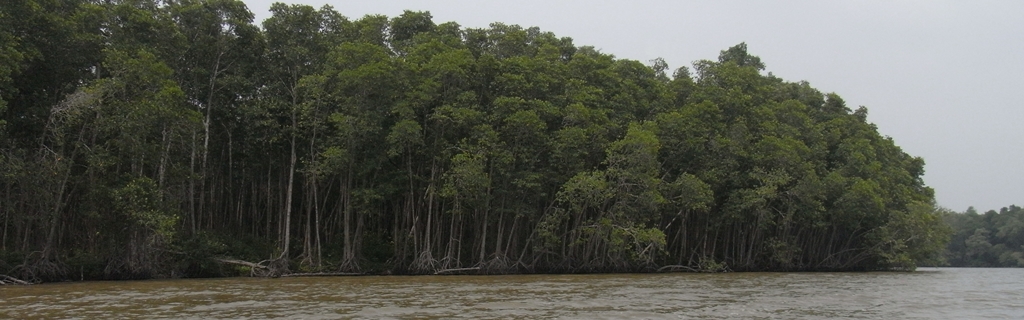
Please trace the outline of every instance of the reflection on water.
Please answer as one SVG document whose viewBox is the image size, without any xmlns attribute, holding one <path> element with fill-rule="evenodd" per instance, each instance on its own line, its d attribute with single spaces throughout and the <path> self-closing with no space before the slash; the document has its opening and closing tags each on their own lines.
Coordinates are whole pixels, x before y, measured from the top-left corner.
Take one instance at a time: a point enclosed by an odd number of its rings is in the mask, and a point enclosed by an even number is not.
<svg viewBox="0 0 1024 320">
<path fill-rule="evenodd" d="M 282 318 L 326 319 L 345 318 L 400 318 L 404 319 L 465 318 L 704 319 L 764 318 L 777 319 L 905 319 L 1024 318 L 1024 269 L 923 269 L 913 273 L 793 273 L 661 274 L 463 276 L 388 276 L 257 279 L 250 278 L 70 283 L 0 287 L 0 318 Z"/>
</svg>

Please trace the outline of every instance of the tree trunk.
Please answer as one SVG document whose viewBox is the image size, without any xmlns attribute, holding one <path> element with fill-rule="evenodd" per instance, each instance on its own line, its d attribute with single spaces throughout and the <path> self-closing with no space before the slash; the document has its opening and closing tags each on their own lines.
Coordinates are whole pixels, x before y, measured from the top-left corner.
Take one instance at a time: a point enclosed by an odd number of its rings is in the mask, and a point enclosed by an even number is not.
<svg viewBox="0 0 1024 320">
<path fill-rule="evenodd" d="M 287 259 L 289 255 L 290 239 L 290 228 L 294 181 L 295 169 L 297 160 L 296 149 L 296 133 L 293 131 L 297 129 L 297 121 L 294 109 L 297 106 L 293 105 L 292 124 L 293 133 L 292 131 L 290 154 L 290 160 L 288 174 L 288 180 L 285 197 L 285 205 L 282 216 L 284 234 L 282 252 L 279 258 L 283 259 Z"/>
<path fill-rule="evenodd" d="M 343 233 L 343 259 L 342 266 L 351 263 L 354 259 L 353 241 L 351 233 L 352 213 L 351 195 L 352 179 L 352 169 L 350 164 L 347 175 L 346 175 L 341 195 L 343 203 L 343 219 L 342 223 Z"/>
</svg>

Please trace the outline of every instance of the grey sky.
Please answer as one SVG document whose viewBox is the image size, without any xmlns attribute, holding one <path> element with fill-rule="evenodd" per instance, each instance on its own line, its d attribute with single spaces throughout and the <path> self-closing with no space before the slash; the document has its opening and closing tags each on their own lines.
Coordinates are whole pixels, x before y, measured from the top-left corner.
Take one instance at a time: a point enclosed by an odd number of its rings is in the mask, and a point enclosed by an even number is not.
<svg viewBox="0 0 1024 320">
<path fill-rule="evenodd" d="M 400 15 L 403 9 L 432 12 L 435 23 L 454 21 L 465 27 L 485 27 L 492 21 L 531 27 L 573 38 L 576 46 L 589 45 L 614 56 L 644 62 L 662 56 L 673 69 L 700 59 L 716 59 L 720 50 L 745 41 L 751 53 L 761 57 L 768 71 L 788 81 L 806 80 L 823 92 L 836 92 L 852 107 L 867 106 L 870 121 L 911 155 L 923 157 L 927 163 L 925 182 L 936 190 L 937 204 L 960 212 L 973 205 L 980 211 L 1024 204 L 1024 57 L 1024 1 L 882 1 L 594 1 L 526 0 L 494 2 L 461 0 L 451 1 L 348 1 L 294 0 L 283 2 L 308 4 L 317 7 L 327 4 L 353 20 L 368 14 Z M 268 16 L 271 0 L 244 0 L 260 22 Z"/>
</svg>

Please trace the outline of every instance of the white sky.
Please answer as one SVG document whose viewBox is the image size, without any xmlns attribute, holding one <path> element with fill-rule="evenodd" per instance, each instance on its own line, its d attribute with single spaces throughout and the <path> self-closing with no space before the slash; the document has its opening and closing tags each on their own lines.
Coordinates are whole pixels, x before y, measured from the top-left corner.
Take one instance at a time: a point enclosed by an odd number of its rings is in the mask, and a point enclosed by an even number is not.
<svg viewBox="0 0 1024 320">
<path fill-rule="evenodd" d="M 538 27 L 562 37 L 572 37 L 576 46 L 589 45 L 617 57 L 645 62 L 661 56 L 674 69 L 701 59 L 715 60 L 721 50 L 745 41 L 751 54 L 760 56 L 768 71 L 788 81 L 806 80 L 823 92 L 835 92 L 844 98 L 851 109 L 865 105 L 869 111 L 869 119 L 908 153 L 926 159 L 925 182 L 936 190 L 937 204 L 960 212 L 973 205 L 980 211 L 1024 204 L 1024 53 L 1024 1 L 951 0 L 781 1 L 675 1 L 671 0 L 597 1 L 538 0 L 474 1 L 375 0 L 358 1 L 290 0 L 282 2 L 308 4 L 318 8 L 326 4 L 353 20 L 368 14 L 400 15 L 404 9 L 431 12 L 435 23 L 454 21 L 465 27 L 485 27 L 492 22 Z M 258 24 L 269 15 L 270 0 L 244 0 L 255 15 Z"/>
</svg>

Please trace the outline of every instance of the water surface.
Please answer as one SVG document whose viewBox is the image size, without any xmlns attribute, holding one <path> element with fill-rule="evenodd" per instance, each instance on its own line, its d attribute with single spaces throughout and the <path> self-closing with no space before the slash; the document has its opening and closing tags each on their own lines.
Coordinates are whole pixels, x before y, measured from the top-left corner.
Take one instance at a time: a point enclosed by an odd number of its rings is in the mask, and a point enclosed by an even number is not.
<svg viewBox="0 0 1024 320">
<path fill-rule="evenodd" d="M 1024 319 L 1024 269 L 926 269 L 911 273 L 800 273 L 654 274 L 456 276 L 388 276 L 287 278 L 271 279 L 244 278 L 62 283 L 27 286 L 0 286 L 0 318 L 282 318 L 325 319 L 350 318 L 383 319 L 505 318 L 623 319 Z"/>
</svg>

